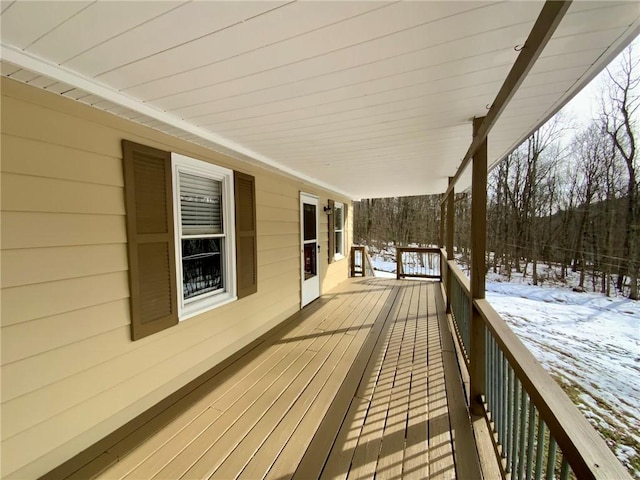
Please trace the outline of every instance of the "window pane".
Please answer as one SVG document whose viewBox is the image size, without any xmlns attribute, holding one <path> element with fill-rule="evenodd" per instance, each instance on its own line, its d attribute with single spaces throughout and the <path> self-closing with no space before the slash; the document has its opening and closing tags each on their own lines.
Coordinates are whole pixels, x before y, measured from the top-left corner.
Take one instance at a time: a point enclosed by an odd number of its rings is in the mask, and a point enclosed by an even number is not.
<svg viewBox="0 0 640 480">
<path fill-rule="evenodd" d="M 202 294 L 224 288 L 222 264 L 222 239 L 218 238 L 213 239 L 182 239 L 182 248 L 183 286 L 183 294 L 185 299 L 191 298 Z"/>
<path fill-rule="evenodd" d="M 311 204 L 306 204 L 306 202 L 303 206 L 304 230 L 304 240 L 312 240 L 317 238 L 316 233 L 316 206 Z"/>
<path fill-rule="evenodd" d="M 182 233 L 186 235 L 201 234 L 216 234 L 223 233 L 222 202 L 222 182 L 212 179 L 180 172 L 179 177 Z"/>
<path fill-rule="evenodd" d="M 336 231 L 335 234 L 335 254 L 342 254 L 343 252 L 343 232 L 341 231 Z"/>
<path fill-rule="evenodd" d="M 317 275 L 316 247 L 316 243 L 310 244 L 304 244 L 304 270 L 305 280 L 313 277 Z"/>
<path fill-rule="evenodd" d="M 342 230 L 343 220 L 342 215 L 343 211 L 343 207 L 337 207 L 335 208 L 335 212 L 334 219 L 335 217 L 335 222 L 334 226 L 336 230 Z"/>
</svg>

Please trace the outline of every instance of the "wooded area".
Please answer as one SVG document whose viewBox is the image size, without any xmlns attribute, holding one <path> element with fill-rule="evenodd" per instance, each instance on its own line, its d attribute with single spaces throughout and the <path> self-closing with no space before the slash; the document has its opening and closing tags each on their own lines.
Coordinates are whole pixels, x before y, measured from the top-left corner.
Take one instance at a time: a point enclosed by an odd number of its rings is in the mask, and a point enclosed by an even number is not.
<svg viewBox="0 0 640 480">
<path fill-rule="evenodd" d="M 544 282 L 552 275 L 564 280 L 568 269 L 580 273 L 579 287 L 608 294 L 621 293 L 638 300 L 638 275 L 640 268 L 640 203 L 637 154 L 638 119 L 640 100 L 640 57 L 631 45 L 603 74 L 598 110 L 589 124 L 576 126 L 576 121 L 561 112 L 528 138 L 524 143 L 490 172 L 488 180 L 488 241 L 487 267 L 510 277 L 513 271 L 526 274 L 529 265 L 533 284 Z M 415 196 L 364 200 L 355 204 L 354 231 L 355 241 L 374 246 L 393 245 L 437 245 L 439 241 L 440 196 Z M 470 192 L 456 194 L 454 244 L 463 261 L 468 257 L 470 242 Z M 545 263 L 549 268 L 540 268 Z"/>
</svg>

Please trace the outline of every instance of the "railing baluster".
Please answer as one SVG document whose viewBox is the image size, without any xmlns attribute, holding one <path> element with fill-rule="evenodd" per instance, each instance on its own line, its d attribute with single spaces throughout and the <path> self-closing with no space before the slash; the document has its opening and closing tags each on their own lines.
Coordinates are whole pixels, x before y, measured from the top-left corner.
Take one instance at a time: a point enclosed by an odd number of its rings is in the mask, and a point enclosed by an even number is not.
<svg viewBox="0 0 640 480">
<path fill-rule="evenodd" d="M 529 396 L 524 387 L 521 386 L 520 422 L 520 435 L 519 440 L 518 463 L 517 478 L 521 480 L 524 476 L 525 458 L 525 453 L 527 449 L 526 439 L 528 438 L 527 431 L 527 415 Z"/>
<path fill-rule="evenodd" d="M 561 467 L 560 480 L 568 480 L 569 478 L 569 465 L 567 461 L 563 456 L 561 464 Z"/>
<path fill-rule="evenodd" d="M 526 475 L 526 480 L 531 480 L 532 477 L 535 440 L 535 425 L 536 411 L 534 403 L 533 403 L 530 398 L 529 409 L 528 431 L 527 450 Z"/>
<path fill-rule="evenodd" d="M 513 414 L 513 430 L 511 451 L 512 453 L 511 462 L 511 471 L 514 479 L 517 472 L 517 464 L 519 449 L 520 427 L 520 419 L 519 410 L 522 387 L 519 379 L 516 376 L 515 380 L 514 391 Z"/>
<path fill-rule="evenodd" d="M 489 343 L 490 337 L 489 335 L 485 335 L 485 385 L 483 386 L 485 394 L 485 400 L 488 410 L 492 412 L 492 389 L 491 387 L 492 379 L 491 375 L 492 359 L 491 351 Z M 493 416 L 493 412 L 491 415 Z"/>
<path fill-rule="evenodd" d="M 502 353 L 498 348 L 495 339 L 491 336 L 496 354 L 496 432 L 498 435 L 498 442 L 502 445 L 504 437 L 502 433 L 503 425 L 503 413 L 502 409 L 503 401 L 504 380 L 501 372 L 502 366 Z"/>
<path fill-rule="evenodd" d="M 538 421 L 536 454 L 535 477 L 536 480 L 542 480 L 543 469 L 544 455 L 544 451 L 546 443 L 546 425 L 541 417 L 539 417 Z"/>
<path fill-rule="evenodd" d="M 499 396 L 498 391 L 498 380 L 497 371 L 499 358 L 498 356 L 498 352 L 495 348 L 495 341 L 491 335 L 486 335 L 488 340 L 492 358 L 491 369 L 491 389 L 492 401 L 491 406 L 492 414 L 492 418 L 494 425 L 494 431 L 497 432 L 499 424 L 498 413 L 498 400 Z"/>
<path fill-rule="evenodd" d="M 504 383 L 502 395 L 502 437 L 500 440 L 502 443 L 502 455 L 506 460 L 507 456 L 508 431 L 509 415 L 509 371 L 506 359 L 502 351 L 502 360 L 500 364 L 502 368 L 502 380 Z"/>
<path fill-rule="evenodd" d="M 511 368 L 508 368 L 508 377 L 507 400 L 507 411 L 506 434 L 505 440 L 507 453 L 506 456 L 506 468 L 507 472 L 512 471 L 510 467 L 512 456 L 512 441 L 514 424 L 513 422 L 514 414 L 513 403 L 515 394 L 514 387 L 513 372 Z"/>
<path fill-rule="evenodd" d="M 557 449 L 557 444 L 553 436 L 550 436 L 549 445 L 549 449 L 547 459 L 545 480 L 554 480 L 554 475 L 556 459 Z"/>
</svg>

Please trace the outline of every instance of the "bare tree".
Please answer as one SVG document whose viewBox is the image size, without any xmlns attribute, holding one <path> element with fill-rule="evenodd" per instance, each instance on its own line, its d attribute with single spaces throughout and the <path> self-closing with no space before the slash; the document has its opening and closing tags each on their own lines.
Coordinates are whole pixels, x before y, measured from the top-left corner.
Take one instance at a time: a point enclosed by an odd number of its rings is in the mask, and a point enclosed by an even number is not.
<svg viewBox="0 0 640 480">
<path fill-rule="evenodd" d="M 629 275 L 630 285 L 630 298 L 638 300 L 638 252 L 640 212 L 640 199 L 638 194 L 639 188 L 637 174 L 637 115 L 640 104 L 640 96 L 638 90 L 640 83 L 640 59 L 635 55 L 631 44 L 621 55 L 620 69 L 615 71 L 608 67 L 604 90 L 601 100 L 601 116 L 605 130 L 613 142 L 616 154 L 621 157 L 627 167 L 626 218 L 627 228 L 624 239 L 623 256 L 627 261 L 622 263 L 618 278 L 618 290 L 622 289 L 625 275 Z"/>
</svg>

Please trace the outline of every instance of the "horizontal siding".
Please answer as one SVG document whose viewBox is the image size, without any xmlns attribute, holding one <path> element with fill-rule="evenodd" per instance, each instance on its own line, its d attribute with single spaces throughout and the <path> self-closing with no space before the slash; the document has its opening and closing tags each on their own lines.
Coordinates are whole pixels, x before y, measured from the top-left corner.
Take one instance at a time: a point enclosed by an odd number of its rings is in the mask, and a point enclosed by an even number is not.
<svg viewBox="0 0 640 480">
<path fill-rule="evenodd" d="M 129 326 L 129 302 L 127 298 L 85 308 L 35 320 L 2 327 L 2 365 L 37 355 L 125 326 Z"/>
<path fill-rule="evenodd" d="M 4 172 L 92 183 L 122 187 L 123 183 L 122 161 L 120 156 L 112 157 L 88 152 L 36 140 L 8 135 L 1 135 L 3 159 L 1 168 Z"/>
<path fill-rule="evenodd" d="M 349 268 L 348 259 L 346 258 L 338 261 L 334 261 L 331 265 L 328 266 L 327 271 L 323 279 L 322 286 L 322 290 L 326 291 L 330 290 L 342 282 L 349 273 Z"/>
<path fill-rule="evenodd" d="M 211 335 L 215 338 L 225 326 L 233 322 L 221 322 L 219 317 L 231 317 L 235 305 L 231 304 L 206 313 L 195 319 L 183 322 L 178 326 L 132 344 L 129 340 L 129 326 L 84 339 L 75 343 L 3 366 L 3 385 L 2 400 L 5 402 L 36 391 L 42 396 L 43 404 L 39 411 L 44 412 L 51 408 L 57 393 L 68 391 L 76 382 L 80 382 L 85 390 L 102 389 L 109 385 L 111 377 L 114 382 L 126 375 L 133 375 L 148 363 L 153 365 L 158 357 L 170 357 L 190 348 L 194 342 Z M 267 298 L 280 291 L 295 291 L 298 286 L 297 280 L 292 279 L 292 271 L 267 272 L 261 297 Z M 100 367 L 99 373 L 95 374 L 90 370 L 95 367 Z M 3 436 L 9 431 L 3 421 Z M 43 402 L 46 395 L 52 395 L 51 401 Z M 50 392 L 57 386 L 61 392 Z M 162 341 L 166 337 L 172 337 L 172 341 Z M 60 398 L 64 402 L 70 402 L 68 398 Z M 66 384 L 59 385 L 62 380 L 66 380 Z M 186 334 L 187 330 L 197 330 Z"/>
<path fill-rule="evenodd" d="M 3 326 L 32 320 L 66 312 L 72 311 L 129 297 L 129 292 L 127 272 L 116 272 L 107 274 L 8 288 L 2 288 L 1 318 Z"/>
<path fill-rule="evenodd" d="M 120 187 L 85 183 L 81 182 L 5 173 L 2 176 L 2 208 L 6 211 L 48 212 L 65 213 L 96 214 L 125 215 L 124 198 L 124 189 Z"/>
<path fill-rule="evenodd" d="M 295 222 L 287 222 L 265 221 L 259 221 L 257 224 L 257 229 L 261 237 L 272 236 L 293 235 L 297 238 L 300 233 L 299 221 Z"/>
<path fill-rule="evenodd" d="M 29 212 L 8 212 L 4 211 L 1 218 L 2 232 L 2 249 L 40 248 L 45 247 L 126 243 L 126 232 L 125 217 L 121 215 L 96 215 Z"/>
<path fill-rule="evenodd" d="M 300 257 L 299 246 L 297 245 L 294 247 L 283 247 L 259 252 L 259 266 L 265 265 L 263 266 L 269 265 L 290 259 L 294 259 L 298 262 L 298 266 L 300 266 Z"/>
<path fill-rule="evenodd" d="M 259 258 L 262 252 L 277 249 L 286 248 L 300 250 L 300 240 L 297 234 L 296 235 L 278 236 L 261 236 L 258 231 L 257 249 Z"/>
<path fill-rule="evenodd" d="M 300 281 L 299 192 L 308 188 L 289 178 L 235 161 L 219 154 L 45 92 L 2 79 L 2 210 L 1 265 L 2 295 L 2 476 L 19 478 L 40 476 L 139 414 L 299 309 Z M 135 343 L 130 340 L 128 269 L 121 148 L 123 138 L 198 158 L 256 176 L 258 267 L 258 293 L 205 313 Z M 321 256 L 321 273 L 329 276 L 333 285 L 341 275 L 328 269 Z M 327 226 L 321 227 L 320 245 L 324 252 L 327 244 Z M 326 192 L 312 190 L 323 206 L 328 198 Z"/>
<path fill-rule="evenodd" d="M 285 195 L 279 192 L 274 192 L 258 188 L 256 190 L 256 196 L 259 204 L 263 206 L 287 210 L 299 211 L 299 201 L 297 197 L 297 191 L 294 191 L 292 195 Z M 268 184 L 263 186 L 263 188 L 269 186 Z"/>
<path fill-rule="evenodd" d="M 110 245 L 100 245 L 9 250 L 5 250 L 2 257 L 1 274 L 3 288 L 25 285 L 124 271 L 128 270 L 126 244 L 112 244 Z"/>
<path fill-rule="evenodd" d="M 3 134 L 26 138 L 32 140 L 85 152 L 116 158 L 121 157 L 121 149 L 120 142 L 114 132 L 107 129 L 96 123 L 90 122 L 83 118 L 48 108 L 3 94 L 2 102 L 3 112 L 11 112 L 3 114 L 3 120 L 2 130 Z"/>
</svg>

